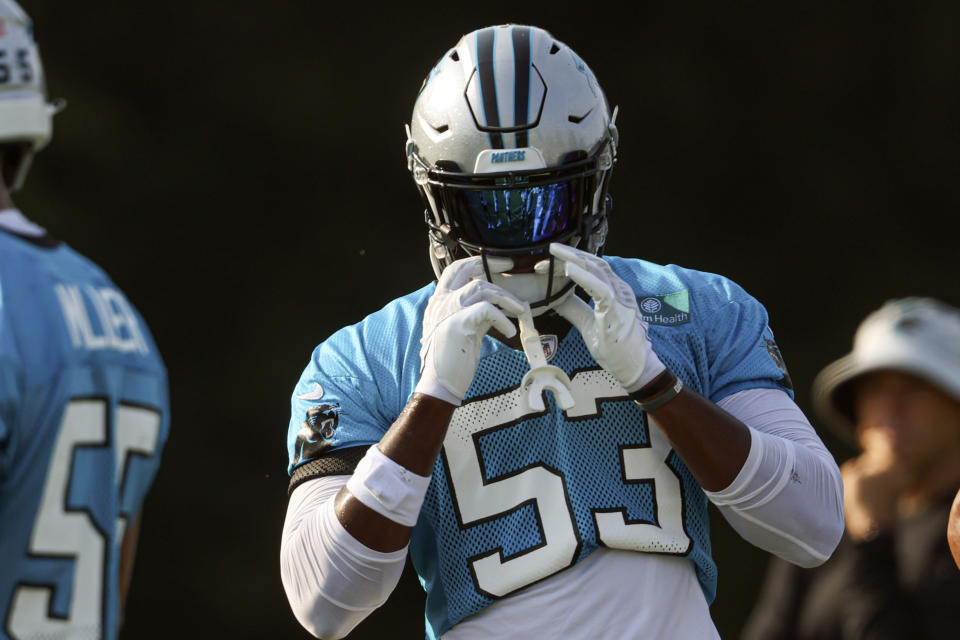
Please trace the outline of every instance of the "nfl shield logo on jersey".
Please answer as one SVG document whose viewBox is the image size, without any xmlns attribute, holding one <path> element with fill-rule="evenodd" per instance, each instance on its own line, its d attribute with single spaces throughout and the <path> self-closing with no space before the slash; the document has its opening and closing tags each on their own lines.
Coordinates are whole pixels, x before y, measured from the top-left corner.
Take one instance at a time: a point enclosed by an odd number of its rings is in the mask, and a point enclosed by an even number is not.
<svg viewBox="0 0 960 640">
<path fill-rule="evenodd" d="M 546 361 L 549 362 L 555 354 L 558 346 L 558 339 L 556 335 L 549 334 L 547 335 L 541 335 L 540 338 L 541 343 Z"/>
</svg>

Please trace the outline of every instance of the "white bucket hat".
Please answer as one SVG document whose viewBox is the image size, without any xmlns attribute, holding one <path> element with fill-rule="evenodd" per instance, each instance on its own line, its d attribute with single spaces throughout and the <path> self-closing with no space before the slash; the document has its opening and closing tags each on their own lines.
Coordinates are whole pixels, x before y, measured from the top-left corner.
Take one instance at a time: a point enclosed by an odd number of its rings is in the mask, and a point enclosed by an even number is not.
<svg viewBox="0 0 960 640">
<path fill-rule="evenodd" d="M 871 371 L 889 369 L 910 373 L 926 380 L 960 402 L 960 310 L 933 299 L 913 297 L 888 301 L 878 310 L 870 314 L 856 330 L 852 352 L 825 367 L 816 377 L 813 384 L 813 408 L 825 422 L 850 442 L 854 432 L 855 418 L 853 410 L 853 382 L 859 377 Z"/>
</svg>

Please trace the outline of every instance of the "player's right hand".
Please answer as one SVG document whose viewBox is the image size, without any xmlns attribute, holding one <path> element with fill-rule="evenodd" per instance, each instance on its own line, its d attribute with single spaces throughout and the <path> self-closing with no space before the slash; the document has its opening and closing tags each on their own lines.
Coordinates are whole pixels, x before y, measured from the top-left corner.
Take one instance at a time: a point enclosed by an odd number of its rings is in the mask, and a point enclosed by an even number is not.
<svg viewBox="0 0 960 640">
<path fill-rule="evenodd" d="M 485 280 L 482 260 L 478 255 L 453 262 L 443 272 L 425 310 L 421 343 L 421 376 L 414 390 L 459 406 L 472 382 L 480 359 L 482 338 L 493 327 L 508 338 L 516 334 L 516 328 L 500 308 L 518 316 L 527 306 L 508 291 Z M 487 262 L 491 272 L 501 272 L 512 268 L 512 261 L 508 258 L 487 257 Z"/>
</svg>

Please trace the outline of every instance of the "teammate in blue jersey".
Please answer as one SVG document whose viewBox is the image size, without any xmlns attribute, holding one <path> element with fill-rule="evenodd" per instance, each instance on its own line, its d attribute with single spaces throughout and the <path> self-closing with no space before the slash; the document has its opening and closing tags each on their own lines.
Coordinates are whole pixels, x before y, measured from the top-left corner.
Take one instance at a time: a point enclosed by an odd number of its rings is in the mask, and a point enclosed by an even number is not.
<svg viewBox="0 0 960 640">
<path fill-rule="evenodd" d="M 602 256 L 611 210 L 608 186 L 619 143 L 614 118 L 592 71 L 569 47 L 537 27 L 505 25 L 467 33 L 431 70 L 415 103 L 406 148 L 409 169 L 426 205 L 430 260 L 439 279 L 334 334 L 318 346 L 294 391 L 288 437 L 292 488 L 281 548 L 281 574 L 296 618 L 318 638 L 342 638 L 391 595 L 409 553 L 427 595 L 425 618 L 427 638 L 467 639 L 504 637 L 716 638 L 708 607 L 717 589 L 706 507 L 710 500 L 750 543 L 804 566 L 820 564 L 833 552 L 844 526 L 838 466 L 793 401 L 789 377 L 762 306 L 734 283 L 721 276 L 633 259 Z"/>
<path fill-rule="evenodd" d="M 1 639 L 80 638 L 117 638 L 131 575 L 141 506 L 155 476 L 168 431 L 169 409 L 166 370 L 145 322 L 104 271 L 30 221 L 14 207 L 9 193 L 23 183 L 32 155 L 49 141 L 54 106 L 46 102 L 43 73 L 29 18 L 13 0 L 0 0 L 0 275 L 0 635 Z"/>
</svg>

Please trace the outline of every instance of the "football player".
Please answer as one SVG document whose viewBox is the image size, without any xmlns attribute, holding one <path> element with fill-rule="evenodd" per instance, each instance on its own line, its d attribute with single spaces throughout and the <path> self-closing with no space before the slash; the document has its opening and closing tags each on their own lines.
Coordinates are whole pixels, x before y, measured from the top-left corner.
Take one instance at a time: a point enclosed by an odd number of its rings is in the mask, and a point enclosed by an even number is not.
<svg viewBox="0 0 960 640">
<path fill-rule="evenodd" d="M 46 101 L 43 71 L 29 18 L 14 0 L 0 0 L 0 301 L 0 568 L 0 639 L 116 638 L 132 570 L 141 504 L 154 478 L 168 430 L 169 412 L 166 370 L 145 322 L 103 270 L 26 218 L 12 203 L 10 192 L 23 184 L 32 157 L 51 137 L 53 115 L 58 107 Z"/>
<path fill-rule="evenodd" d="M 340 330 L 317 347 L 293 393 L 288 443 L 292 487 L 281 549 L 282 580 L 297 619 L 318 638 L 341 638 L 390 596 L 409 553 L 426 592 L 426 629 L 428 638 L 554 637 L 716 638 L 708 607 L 715 595 L 718 570 L 711 556 L 707 504 L 712 501 L 747 541 L 798 564 L 811 567 L 830 557 L 843 528 L 839 469 L 797 406 L 763 307 L 736 284 L 720 276 L 628 258 L 602 257 L 612 208 L 608 189 L 619 143 L 614 116 L 591 69 L 572 49 L 540 28 L 508 24 L 467 33 L 430 71 L 415 102 L 406 145 L 408 167 L 425 203 L 430 259 L 438 280 L 389 304 L 357 324 Z M 541 396 L 529 363 L 549 379 Z M 528 358 L 531 341 L 543 346 L 542 356 Z"/>
</svg>

